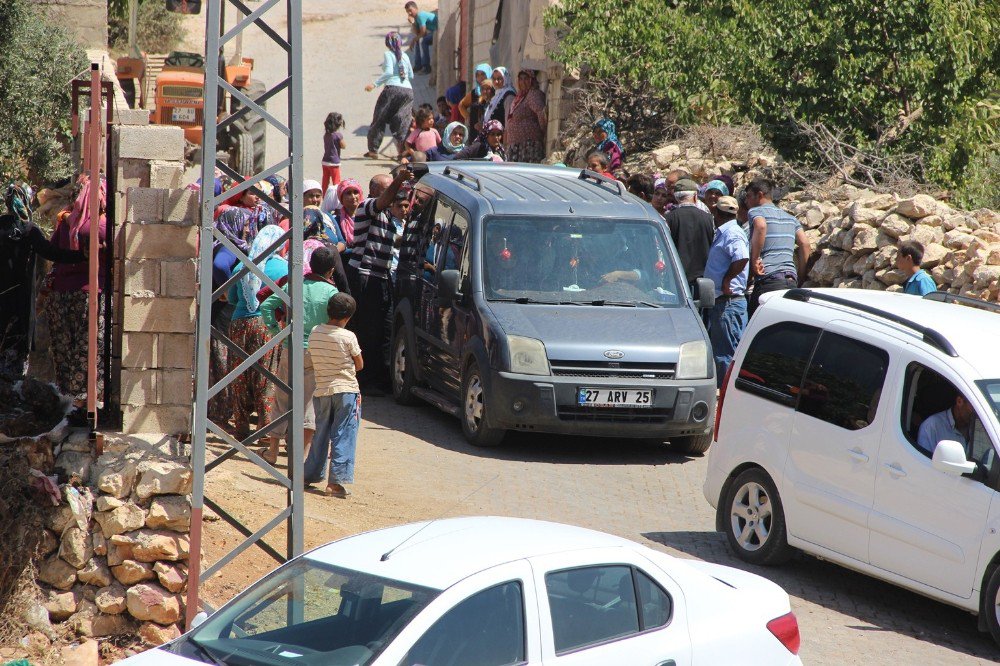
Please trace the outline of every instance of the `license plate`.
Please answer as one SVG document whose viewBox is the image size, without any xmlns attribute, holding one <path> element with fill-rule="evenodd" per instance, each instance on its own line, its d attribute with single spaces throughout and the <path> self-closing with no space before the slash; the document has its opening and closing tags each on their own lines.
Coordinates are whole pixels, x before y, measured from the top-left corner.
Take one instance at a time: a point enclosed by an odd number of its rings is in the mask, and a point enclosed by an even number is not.
<svg viewBox="0 0 1000 666">
<path fill-rule="evenodd" d="M 196 110 L 192 108 L 174 107 L 171 112 L 171 117 L 173 122 L 195 122 L 196 118 Z"/>
<path fill-rule="evenodd" d="M 653 389 L 592 388 L 578 388 L 578 405 L 588 407 L 637 408 L 652 408 Z"/>
</svg>

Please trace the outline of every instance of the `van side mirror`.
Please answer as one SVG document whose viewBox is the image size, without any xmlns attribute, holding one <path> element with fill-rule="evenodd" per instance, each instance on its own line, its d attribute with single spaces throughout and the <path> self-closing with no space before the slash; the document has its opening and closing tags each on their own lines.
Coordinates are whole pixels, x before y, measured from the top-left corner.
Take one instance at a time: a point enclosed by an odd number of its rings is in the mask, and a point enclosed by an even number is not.
<svg viewBox="0 0 1000 666">
<path fill-rule="evenodd" d="M 698 278 L 696 282 L 696 300 L 700 309 L 709 309 L 715 306 L 715 286 L 713 280 L 706 278 Z"/>
<path fill-rule="evenodd" d="M 459 271 L 454 269 L 448 269 L 440 272 L 438 287 L 438 297 L 441 301 L 449 304 L 453 302 L 461 296 L 460 289 L 460 283 L 461 277 Z"/>
<path fill-rule="evenodd" d="M 975 472 L 977 468 L 976 463 L 967 460 L 965 449 L 960 442 L 952 440 L 941 440 L 935 448 L 932 457 L 932 464 L 933 468 L 949 475 L 959 476 Z"/>
</svg>

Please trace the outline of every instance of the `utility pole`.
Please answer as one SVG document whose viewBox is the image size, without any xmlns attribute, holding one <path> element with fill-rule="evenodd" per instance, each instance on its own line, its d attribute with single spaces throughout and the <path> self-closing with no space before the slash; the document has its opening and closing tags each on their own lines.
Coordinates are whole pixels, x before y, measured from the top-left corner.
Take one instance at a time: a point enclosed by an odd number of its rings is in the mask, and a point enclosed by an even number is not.
<svg viewBox="0 0 1000 666">
<path fill-rule="evenodd" d="M 253 11 L 241 0 L 208 0 L 207 9 L 204 109 L 216 109 L 226 93 L 240 101 L 239 110 L 221 120 L 210 112 L 204 117 L 197 329 L 196 392 L 192 434 L 192 464 L 194 471 L 189 572 L 186 612 L 188 629 L 200 608 L 212 609 L 200 596 L 201 584 L 251 546 L 257 546 L 280 564 L 304 552 L 303 431 L 304 406 L 303 385 L 304 341 L 302 299 L 303 273 L 303 213 L 302 190 L 303 169 L 302 12 L 302 0 L 262 0 Z M 212 326 L 212 306 L 226 294 L 228 287 L 251 271 L 284 302 L 286 327 L 254 354 L 247 354 L 221 330 Z M 206 494 L 207 473 L 239 455 L 257 465 L 286 490 L 286 506 L 265 524 L 254 529 Z M 245 373 L 260 373 L 280 391 L 289 392 L 291 409 L 261 424 L 246 439 L 238 440 L 207 416 L 209 401 Z M 225 200 L 250 189 L 290 221 L 290 230 L 257 257 L 248 256 L 214 227 L 214 208 Z M 287 75 L 254 100 L 228 83 L 224 76 L 223 50 L 230 41 L 239 40 L 248 27 L 255 26 L 286 54 Z M 217 157 L 217 135 L 248 114 L 258 114 L 275 130 L 287 137 L 286 151 L 272 157 L 271 166 L 245 179 Z M 202 561 L 202 518 L 205 505 L 246 538 L 210 565 Z M 250 448 L 265 438 L 280 423 L 287 423 L 288 472 L 279 472 Z M 256 265 L 290 241 L 288 291 L 282 289 Z M 242 362 L 225 377 L 210 377 L 210 341 L 218 341 Z M 223 285 L 213 285 L 213 248 L 224 247 L 238 257 L 237 270 Z M 264 194 L 257 184 L 273 174 L 287 174 L 289 202 L 287 206 Z M 289 355 L 289 377 L 277 377 L 259 361 L 272 350 Z M 282 553 L 263 539 L 284 522 L 287 539 Z M 216 197 L 213 185 L 217 169 L 239 184 Z M 285 102 L 288 124 L 277 121 L 262 105 Z M 226 31 L 223 17 L 227 4 L 236 10 L 238 21 Z M 207 449 L 208 437 L 214 438 L 212 455 Z"/>
</svg>

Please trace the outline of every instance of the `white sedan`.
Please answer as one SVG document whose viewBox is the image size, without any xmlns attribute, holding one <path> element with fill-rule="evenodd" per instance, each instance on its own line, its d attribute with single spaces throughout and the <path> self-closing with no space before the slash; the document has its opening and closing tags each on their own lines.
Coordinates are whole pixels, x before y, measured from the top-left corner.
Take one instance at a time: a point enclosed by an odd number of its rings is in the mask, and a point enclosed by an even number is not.
<svg viewBox="0 0 1000 666">
<path fill-rule="evenodd" d="M 258 666 L 307 665 L 342 666 L 499 666 L 519 664 L 657 666 L 703 664 L 798 664 L 799 632 L 786 592 L 760 576 L 717 565 L 681 560 L 619 537 L 563 524 L 499 517 L 469 517 L 418 523 L 370 532 L 327 544 L 284 564 L 214 613 L 195 629 L 171 643 L 120 662 L 124 666 L 190 666 L 198 663 Z"/>
</svg>

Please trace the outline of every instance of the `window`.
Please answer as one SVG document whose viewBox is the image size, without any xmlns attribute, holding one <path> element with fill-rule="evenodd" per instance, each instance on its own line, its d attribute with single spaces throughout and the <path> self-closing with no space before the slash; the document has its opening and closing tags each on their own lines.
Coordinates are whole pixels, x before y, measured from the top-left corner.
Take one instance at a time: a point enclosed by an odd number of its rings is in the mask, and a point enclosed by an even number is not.
<svg viewBox="0 0 1000 666">
<path fill-rule="evenodd" d="M 506 666 L 525 662 L 526 651 L 522 586 L 519 581 L 511 581 L 480 592 L 459 603 L 430 627 L 401 661 L 399 666 L 454 666 L 463 665 L 490 666 Z"/>
<path fill-rule="evenodd" d="M 795 407 L 805 369 L 820 332 L 817 328 L 797 323 L 783 322 L 761 330 L 752 341 L 736 379 L 735 387 L 790 407 Z"/>
<path fill-rule="evenodd" d="M 640 604 L 640 612 L 641 630 L 652 629 L 666 625 L 672 617 L 672 601 L 669 595 L 655 582 L 643 572 L 635 570 L 636 583 Z"/>
<path fill-rule="evenodd" d="M 646 574 L 626 565 L 603 565 L 548 573 L 545 578 L 552 622 L 554 647 L 558 654 L 664 626 L 669 622 L 672 614 L 672 601 L 668 594 Z"/>
<path fill-rule="evenodd" d="M 798 408 L 800 412 L 848 430 L 859 430 L 866 427 L 874 420 L 889 362 L 888 353 L 880 348 L 834 333 L 824 332 L 814 353 L 801 389 Z"/>
</svg>

